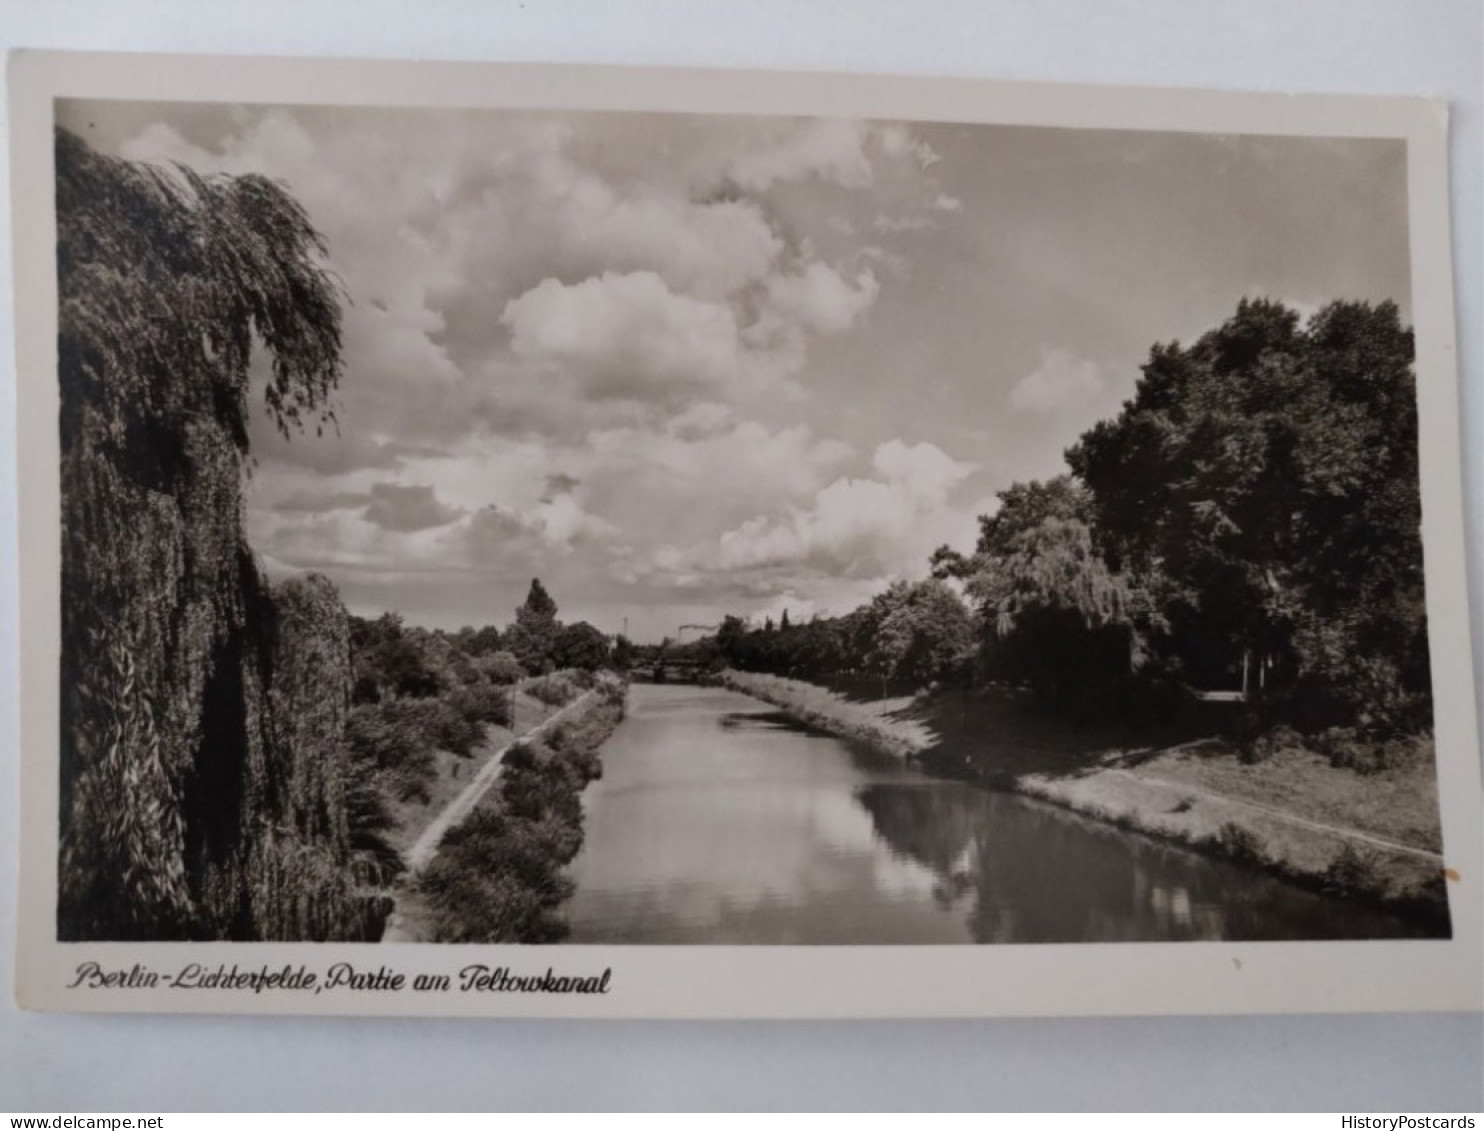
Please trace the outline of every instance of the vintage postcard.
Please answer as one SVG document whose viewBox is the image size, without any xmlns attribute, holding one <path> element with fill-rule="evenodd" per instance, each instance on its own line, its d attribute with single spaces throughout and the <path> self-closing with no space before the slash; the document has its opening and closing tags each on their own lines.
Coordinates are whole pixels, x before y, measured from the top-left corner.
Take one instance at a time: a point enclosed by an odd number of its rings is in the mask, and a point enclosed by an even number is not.
<svg viewBox="0 0 1484 1131">
<path fill-rule="evenodd" d="M 904 1016 L 1480 1009 L 1480 782 L 1464 568 L 1448 215 L 1446 106 L 1421 99 L 1301 97 L 785 74 L 20 53 L 11 59 L 21 480 L 22 862 L 17 999 L 36 1009 L 575 1016 Z"/>
</svg>

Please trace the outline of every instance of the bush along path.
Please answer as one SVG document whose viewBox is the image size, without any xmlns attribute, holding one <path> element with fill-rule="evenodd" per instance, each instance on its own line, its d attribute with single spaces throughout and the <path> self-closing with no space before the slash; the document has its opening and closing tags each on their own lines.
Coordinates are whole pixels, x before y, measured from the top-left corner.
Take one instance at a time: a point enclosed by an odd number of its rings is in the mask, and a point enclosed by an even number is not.
<svg viewBox="0 0 1484 1131">
<path fill-rule="evenodd" d="M 404 855 L 408 871 L 414 875 L 421 872 L 435 854 L 439 844 L 448 830 L 465 819 L 475 808 L 498 779 L 507 753 L 519 743 L 540 741 L 544 733 L 565 719 L 580 715 L 597 700 L 599 693 L 596 689 L 587 692 L 520 737 L 495 752 L 471 781 L 427 826 Z"/>
<path fill-rule="evenodd" d="M 604 674 L 592 688 L 537 727 L 492 756 L 469 786 L 434 819 L 406 852 L 408 870 L 396 895 L 396 906 L 382 942 L 553 942 L 567 933 L 558 911 L 573 889 L 563 870 L 582 845 L 581 790 L 602 773 L 598 750 L 624 716 L 626 683 Z"/>
</svg>

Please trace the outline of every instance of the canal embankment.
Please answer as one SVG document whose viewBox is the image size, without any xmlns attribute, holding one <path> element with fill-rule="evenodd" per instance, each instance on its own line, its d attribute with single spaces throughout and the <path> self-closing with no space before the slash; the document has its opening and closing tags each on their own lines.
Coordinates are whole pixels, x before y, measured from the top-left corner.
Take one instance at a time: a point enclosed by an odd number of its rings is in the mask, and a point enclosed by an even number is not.
<svg viewBox="0 0 1484 1131">
<path fill-rule="evenodd" d="M 801 723 L 913 762 L 932 773 L 1031 796 L 1121 829 L 1256 868 L 1305 888 L 1386 906 L 1427 920 L 1447 918 L 1444 873 L 1431 742 L 1420 738 L 1407 758 L 1379 773 L 1365 774 L 1337 765 L 1296 740 L 1270 746 L 1255 758 L 1250 747 L 1197 726 L 1144 732 L 1047 719 L 1022 698 L 998 689 L 878 699 L 773 675 L 726 670 L 719 682 L 774 706 Z"/>
<path fill-rule="evenodd" d="M 408 848 L 408 870 L 395 896 L 395 910 L 382 941 L 553 943 L 565 933 L 556 909 L 571 895 L 571 883 L 563 871 L 583 845 L 582 790 L 603 773 L 599 749 L 624 716 L 626 684 L 615 676 L 599 675 L 594 686 L 496 754 Z"/>
<path fill-rule="evenodd" d="M 502 722 L 485 722 L 480 725 L 480 740 L 464 754 L 431 743 L 422 758 L 423 768 L 416 781 L 416 789 L 393 794 L 386 799 L 390 822 L 385 838 L 412 870 L 420 868 L 427 858 L 425 850 L 430 830 L 440 823 L 459 799 L 470 792 L 474 782 L 483 782 L 487 786 L 509 746 L 569 710 L 581 689 L 571 682 L 571 673 L 554 676 L 527 677 L 500 690 L 505 700 Z M 567 698 L 551 694 L 549 688 L 565 689 Z M 434 836 L 434 843 L 447 827 L 446 823 Z"/>
</svg>

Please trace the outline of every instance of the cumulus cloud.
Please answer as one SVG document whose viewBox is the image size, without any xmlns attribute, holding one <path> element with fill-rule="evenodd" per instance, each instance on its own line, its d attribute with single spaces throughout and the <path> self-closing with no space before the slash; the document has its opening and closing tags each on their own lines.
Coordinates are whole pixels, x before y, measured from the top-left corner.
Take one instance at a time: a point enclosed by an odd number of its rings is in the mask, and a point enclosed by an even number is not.
<svg viewBox="0 0 1484 1131">
<path fill-rule="evenodd" d="M 890 483 L 900 485 L 909 497 L 927 504 L 944 501 L 948 493 L 974 470 L 974 464 L 954 460 L 934 444 L 924 443 L 909 445 L 897 438 L 879 445 L 873 456 L 873 465 L 876 471 Z"/>
<path fill-rule="evenodd" d="M 267 458 L 292 461 L 326 474 L 401 466 L 398 451 L 362 437 L 395 435 L 401 445 L 444 447 L 481 429 L 503 435 L 564 434 L 619 421 L 684 412 L 695 401 L 717 399 L 717 388 L 798 393 L 790 384 L 807 366 L 812 338 L 849 329 L 880 294 L 877 275 L 822 258 L 767 191 L 808 181 L 846 192 L 908 188 L 934 156 L 906 126 L 814 119 L 724 119 L 699 123 L 676 117 L 468 113 L 236 107 L 222 110 L 215 136 L 193 118 L 184 129 L 162 121 L 136 131 L 119 145 L 128 158 L 185 163 L 204 172 L 264 172 L 288 186 L 324 232 L 351 301 L 345 312 L 346 372 L 339 413 L 345 438 L 292 446 L 256 426 L 253 445 Z"/>
<path fill-rule="evenodd" d="M 676 288 L 710 299 L 723 297 L 765 276 L 786 246 L 760 202 L 746 199 L 697 198 L 685 182 L 673 179 L 667 166 L 655 166 L 620 177 L 601 168 L 611 149 L 584 148 L 569 125 L 492 139 L 499 155 L 491 169 L 471 171 L 455 212 L 466 220 L 466 252 L 472 278 L 503 279 L 517 291 L 529 284 L 537 270 L 571 279 L 604 272 L 654 271 Z"/>
<path fill-rule="evenodd" d="M 1065 406 L 1080 403 L 1099 395 L 1105 389 L 1100 369 L 1094 362 L 1062 349 L 1043 349 L 1038 367 L 1020 379 L 1010 390 L 1009 401 L 1014 409 L 1037 414 L 1051 414 Z"/>
<path fill-rule="evenodd" d="M 910 160 L 924 170 L 942 159 L 927 143 L 916 137 L 908 126 L 902 123 L 893 123 L 877 127 L 880 147 L 888 157 Z"/>
<path fill-rule="evenodd" d="M 447 525 L 460 517 L 462 512 L 439 501 L 430 485 L 402 485 L 390 482 L 379 482 L 371 487 L 365 511 L 366 520 L 374 525 L 393 531 L 414 531 Z"/>
<path fill-rule="evenodd" d="M 917 214 L 910 214 L 895 216 L 879 212 L 872 222 L 872 226 L 875 231 L 885 234 L 920 231 L 932 229 L 936 225 L 929 217 Z"/>
<path fill-rule="evenodd" d="M 620 269 L 651 269 L 686 290 L 708 298 L 721 298 L 766 275 L 784 248 L 783 242 L 756 205 L 742 201 L 694 202 L 678 196 L 657 194 L 635 199 L 611 199 L 611 190 L 597 192 L 598 200 L 570 205 L 561 222 L 562 229 L 594 262 Z M 590 211 L 572 216 L 579 207 Z"/>
<path fill-rule="evenodd" d="M 665 392 L 671 386 L 744 384 L 767 376 L 767 366 L 757 364 L 742 341 L 736 318 L 730 306 L 676 293 L 653 271 L 628 274 L 604 273 L 569 286 L 551 277 L 507 304 L 499 319 L 510 330 L 512 350 L 523 359 L 551 364 L 581 379 L 582 388 L 592 396 L 633 397 Z"/>
<path fill-rule="evenodd" d="M 875 275 L 868 270 L 862 270 L 850 281 L 824 262 L 813 261 L 796 273 L 773 276 L 767 283 L 767 299 L 778 317 L 791 317 L 800 323 L 823 334 L 837 334 L 847 329 L 874 303 L 880 288 Z"/>
<path fill-rule="evenodd" d="M 277 571 L 325 569 L 360 596 L 377 592 L 369 576 L 428 578 L 564 576 L 583 586 L 620 585 L 637 603 L 668 603 L 683 588 L 695 602 L 762 601 L 784 593 L 802 610 L 822 595 L 788 579 L 798 559 L 874 568 L 930 526 L 927 513 L 966 465 L 900 444 L 881 444 L 863 478 L 841 477 L 856 448 L 833 437 L 837 408 L 808 405 L 809 370 L 822 340 L 855 332 L 903 270 L 899 256 L 862 242 L 878 212 L 914 226 L 947 209 L 931 168 L 940 158 L 908 125 L 800 119 L 225 107 L 161 112 L 161 121 L 116 135 L 116 152 L 133 159 L 179 161 L 205 173 L 262 173 L 286 185 L 327 238 L 331 266 L 345 285 L 345 378 L 336 401 L 339 430 L 285 440 L 256 422 L 248 506 L 253 543 Z M 859 576 L 841 581 L 868 596 Z"/>
<path fill-rule="evenodd" d="M 455 525 L 405 530 L 390 529 L 368 520 L 364 507 L 355 509 L 335 509 L 312 513 L 293 513 L 256 508 L 248 512 L 248 533 L 256 551 L 276 563 L 280 572 L 314 570 L 395 576 L 437 574 L 462 565 L 448 562 L 439 547 L 440 538 Z"/>
<path fill-rule="evenodd" d="M 803 180 L 815 177 L 848 188 L 859 188 L 868 185 L 872 178 L 871 162 L 866 152 L 867 124 L 859 121 L 824 119 L 811 119 L 788 125 L 774 142 L 737 155 L 726 169 L 732 180 L 742 188 L 757 191 L 766 190 L 777 182 Z"/>
<path fill-rule="evenodd" d="M 628 566 L 630 572 L 646 570 L 649 559 L 647 541 L 707 538 L 761 511 L 775 509 L 781 500 L 805 500 L 833 476 L 852 452 L 848 444 L 818 436 L 806 424 L 771 428 L 751 420 L 734 420 L 703 432 L 678 422 L 656 430 L 632 428 L 605 429 L 593 433 L 584 449 L 585 491 L 592 507 L 630 535 L 636 551 Z"/>
<path fill-rule="evenodd" d="M 932 443 L 909 445 L 896 438 L 877 447 L 872 459 L 873 478 L 839 477 L 818 491 L 809 505 L 792 507 L 783 515 L 753 517 L 721 535 L 710 555 L 714 568 L 736 570 L 785 565 L 806 565 L 813 569 L 845 576 L 881 576 L 926 557 L 938 543 L 950 494 L 974 469 L 974 465 L 953 459 Z"/>
<path fill-rule="evenodd" d="M 437 551 L 456 564 L 473 572 L 502 577 L 538 573 L 561 565 L 564 560 L 580 557 L 581 571 L 585 573 L 611 556 L 618 531 L 613 525 L 590 513 L 569 493 L 524 511 L 489 504 L 448 529 Z"/>
</svg>

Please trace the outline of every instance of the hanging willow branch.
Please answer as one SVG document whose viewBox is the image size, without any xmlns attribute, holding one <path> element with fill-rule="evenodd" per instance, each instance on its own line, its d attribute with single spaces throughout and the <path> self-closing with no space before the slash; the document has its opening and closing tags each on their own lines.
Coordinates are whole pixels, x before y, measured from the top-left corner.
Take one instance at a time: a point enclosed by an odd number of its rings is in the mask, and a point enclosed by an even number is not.
<svg viewBox="0 0 1484 1131">
<path fill-rule="evenodd" d="M 1094 548 L 1089 528 L 1080 520 L 1051 517 L 1012 538 L 1008 552 L 981 560 L 978 571 L 968 580 L 967 590 L 992 622 L 999 638 L 1009 637 L 1026 610 L 1044 608 L 1063 609 L 1078 614 L 1089 630 L 1128 621 L 1132 597 L 1127 579 L 1110 571 Z"/>
<path fill-rule="evenodd" d="M 183 167 L 157 167 L 100 156 L 72 134 L 58 131 L 56 143 L 62 513 L 61 840 L 57 931 L 62 939 L 364 937 L 373 931 L 351 857 L 341 742 L 351 685 L 345 613 L 330 583 L 312 578 L 272 590 L 257 568 L 243 528 L 243 471 L 249 448 L 248 401 L 258 356 L 269 418 L 285 434 L 333 421 L 331 398 L 341 375 L 340 285 L 325 265 L 326 247 L 299 203 L 262 176 L 203 176 Z"/>
<path fill-rule="evenodd" d="M 330 399 L 341 375 L 341 287 L 325 266 L 326 246 L 301 205 L 275 183 L 257 175 L 205 177 L 181 165 L 162 167 L 102 157 L 66 131 L 57 131 L 57 161 L 58 259 L 64 380 L 72 357 L 92 391 L 161 415 L 165 424 L 179 424 L 182 414 L 201 409 L 201 393 L 209 393 L 209 407 L 243 452 L 247 446 L 247 392 L 255 338 L 271 357 L 271 376 L 265 391 L 266 408 L 276 427 L 287 436 L 313 418 L 319 428 L 335 419 Z"/>
</svg>

